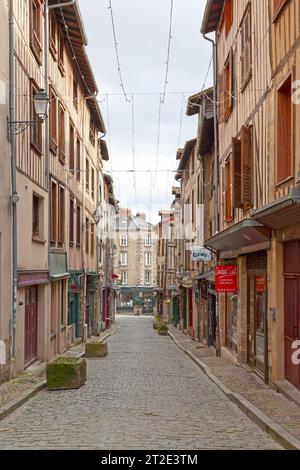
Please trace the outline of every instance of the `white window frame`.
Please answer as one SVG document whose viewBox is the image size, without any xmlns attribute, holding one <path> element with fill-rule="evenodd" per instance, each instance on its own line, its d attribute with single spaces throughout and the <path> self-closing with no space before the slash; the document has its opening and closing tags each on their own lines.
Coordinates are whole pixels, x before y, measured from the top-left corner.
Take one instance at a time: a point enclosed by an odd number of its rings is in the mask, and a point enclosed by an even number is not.
<svg viewBox="0 0 300 470">
<path fill-rule="evenodd" d="M 144 243 L 146 247 L 151 247 L 152 244 L 151 235 L 145 235 L 145 238 Z"/>
<path fill-rule="evenodd" d="M 152 252 L 146 252 L 144 257 L 145 267 L 151 267 L 152 258 L 151 253 Z"/>
<path fill-rule="evenodd" d="M 151 271 L 145 271 L 145 285 L 150 285 L 151 283 Z"/>
<path fill-rule="evenodd" d="M 122 285 L 127 285 L 128 283 L 128 273 L 126 271 L 122 271 L 121 274 L 121 279 Z"/>
<path fill-rule="evenodd" d="M 127 252 L 121 252 L 120 255 L 120 265 L 124 267 L 126 267 L 128 264 L 128 259 Z"/>
<path fill-rule="evenodd" d="M 121 234 L 120 237 L 120 246 L 123 247 L 127 247 L 128 245 L 128 239 L 127 234 Z"/>
</svg>

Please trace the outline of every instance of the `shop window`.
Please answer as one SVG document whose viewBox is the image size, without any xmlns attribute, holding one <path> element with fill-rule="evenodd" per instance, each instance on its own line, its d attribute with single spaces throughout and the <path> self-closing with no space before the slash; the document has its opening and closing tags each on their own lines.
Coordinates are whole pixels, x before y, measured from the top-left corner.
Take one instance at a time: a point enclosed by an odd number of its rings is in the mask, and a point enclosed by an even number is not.
<svg viewBox="0 0 300 470">
<path fill-rule="evenodd" d="M 226 294 L 226 345 L 232 352 L 237 353 L 237 328 L 238 306 L 238 297 L 236 293 L 232 294 Z"/>
<path fill-rule="evenodd" d="M 42 63 L 42 31 L 41 27 L 42 15 L 42 11 L 41 0 L 30 0 L 30 46 L 33 53 L 39 65 L 43 64 Z"/>
<path fill-rule="evenodd" d="M 277 185 L 288 179 L 292 176 L 292 101 L 291 78 L 290 76 L 278 91 L 277 96 Z"/>
<path fill-rule="evenodd" d="M 31 145 L 38 154 L 41 155 L 42 153 L 42 121 L 38 119 L 38 118 L 35 112 L 33 99 L 36 93 L 38 92 L 39 88 L 36 83 L 32 80 L 31 83 L 31 119 L 32 121 L 36 121 L 36 124 L 31 127 Z"/>
<path fill-rule="evenodd" d="M 252 71 L 252 52 L 251 29 L 252 28 L 251 21 L 251 9 L 250 5 L 249 5 L 244 16 L 243 21 L 240 28 L 241 32 L 241 55 L 240 59 L 241 69 L 241 89 L 244 90 L 248 82 L 251 77 Z"/>
</svg>

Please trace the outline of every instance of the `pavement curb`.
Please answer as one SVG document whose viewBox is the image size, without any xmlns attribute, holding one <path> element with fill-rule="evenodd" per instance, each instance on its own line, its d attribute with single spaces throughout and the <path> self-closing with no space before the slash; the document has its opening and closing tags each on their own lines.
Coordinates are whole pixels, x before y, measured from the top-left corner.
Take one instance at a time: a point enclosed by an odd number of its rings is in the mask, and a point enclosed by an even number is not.
<svg viewBox="0 0 300 470">
<path fill-rule="evenodd" d="M 300 441 L 278 424 L 261 411 L 239 393 L 233 392 L 227 387 L 211 372 L 210 368 L 199 359 L 190 351 L 180 344 L 170 331 L 168 333 L 170 337 L 178 347 L 194 361 L 202 371 L 222 391 L 230 401 L 236 405 L 254 422 L 264 431 L 272 437 L 279 444 L 286 449 L 291 450 L 300 450 Z"/>
<path fill-rule="evenodd" d="M 33 386 L 29 389 L 24 392 L 19 396 L 15 399 L 11 400 L 0 408 L 0 421 L 5 418 L 14 411 L 25 403 L 39 392 L 46 388 L 46 379 L 41 382 Z M 118 327 L 101 338 L 100 342 L 104 341 L 119 331 L 122 325 L 119 325 Z M 82 357 L 86 356 L 84 351 L 78 354 L 78 357 Z"/>
<path fill-rule="evenodd" d="M 39 392 L 45 388 L 46 388 L 46 380 L 43 380 L 42 382 L 32 387 L 28 390 L 22 393 L 21 395 L 5 404 L 0 409 L 0 421 L 6 417 L 33 397 Z"/>
</svg>

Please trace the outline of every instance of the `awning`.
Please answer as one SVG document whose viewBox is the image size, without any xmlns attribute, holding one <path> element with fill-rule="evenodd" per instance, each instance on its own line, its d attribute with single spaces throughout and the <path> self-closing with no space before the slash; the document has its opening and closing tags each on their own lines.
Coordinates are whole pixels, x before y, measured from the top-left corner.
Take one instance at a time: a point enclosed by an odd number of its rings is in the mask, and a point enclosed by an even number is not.
<svg viewBox="0 0 300 470">
<path fill-rule="evenodd" d="M 195 279 L 198 280 L 207 280 L 205 279 L 212 281 L 210 282 L 214 282 L 215 278 L 215 272 L 216 271 L 212 270 L 211 271 L 204 273 L 199 274 Z"/>
<path fill-rule="evenodd" d="M 60 281 L 58 280 L 68 279 L 70 277 L 70 273 L 60 273 L 62 274 L 52 275 L 50 277 L 51 282 Z"/>
<path fill-rule="evenodd" d="M 297 188 L 292 189 L 289 195 L 285 197 L 275 201 L 261 209 L 258 209 L 252 212 L 252 217 L 256 220 L 262 223 L 271 229 L 276 230 L 280 230 L 300 222 L 300 187 L 295 187 Z"/>
<path fill-rule="evenodd" d="M 246 248 L 245 252 L 248 252 L 247 248 L 265 243 L 266 242 L 270 242 L 270 230 L 254 219 L 249 218 L 244 220 L 241 222 L 232 226 L 226 230 L 205 241 L 205 246 L 217 252 L 239 250 Z"/>
</svg>

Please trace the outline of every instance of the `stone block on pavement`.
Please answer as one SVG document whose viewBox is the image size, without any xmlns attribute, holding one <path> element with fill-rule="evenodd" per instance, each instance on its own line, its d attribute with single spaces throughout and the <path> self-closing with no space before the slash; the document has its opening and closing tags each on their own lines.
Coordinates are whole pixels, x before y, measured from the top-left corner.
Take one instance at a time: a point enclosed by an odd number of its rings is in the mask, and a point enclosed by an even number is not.
<svg viewBox="0 0 300 470">
<path fill-rule="evenodd" d="M 77 389 L 81 387 L 86 381 L 86 360 L 83 358 L 61 357 L 55 361 L 47 364 L 46 369 L 47 386 L 48 390 L 56 390 Z"/>
<path fill-rule="evenodd" d="M 108 350 L 107 343 L 99 342 L 89 342 L 85 344 L 85 354 L 86 358 L 95 358 L 106 357 L 108 354 Z"/>
</svg>

